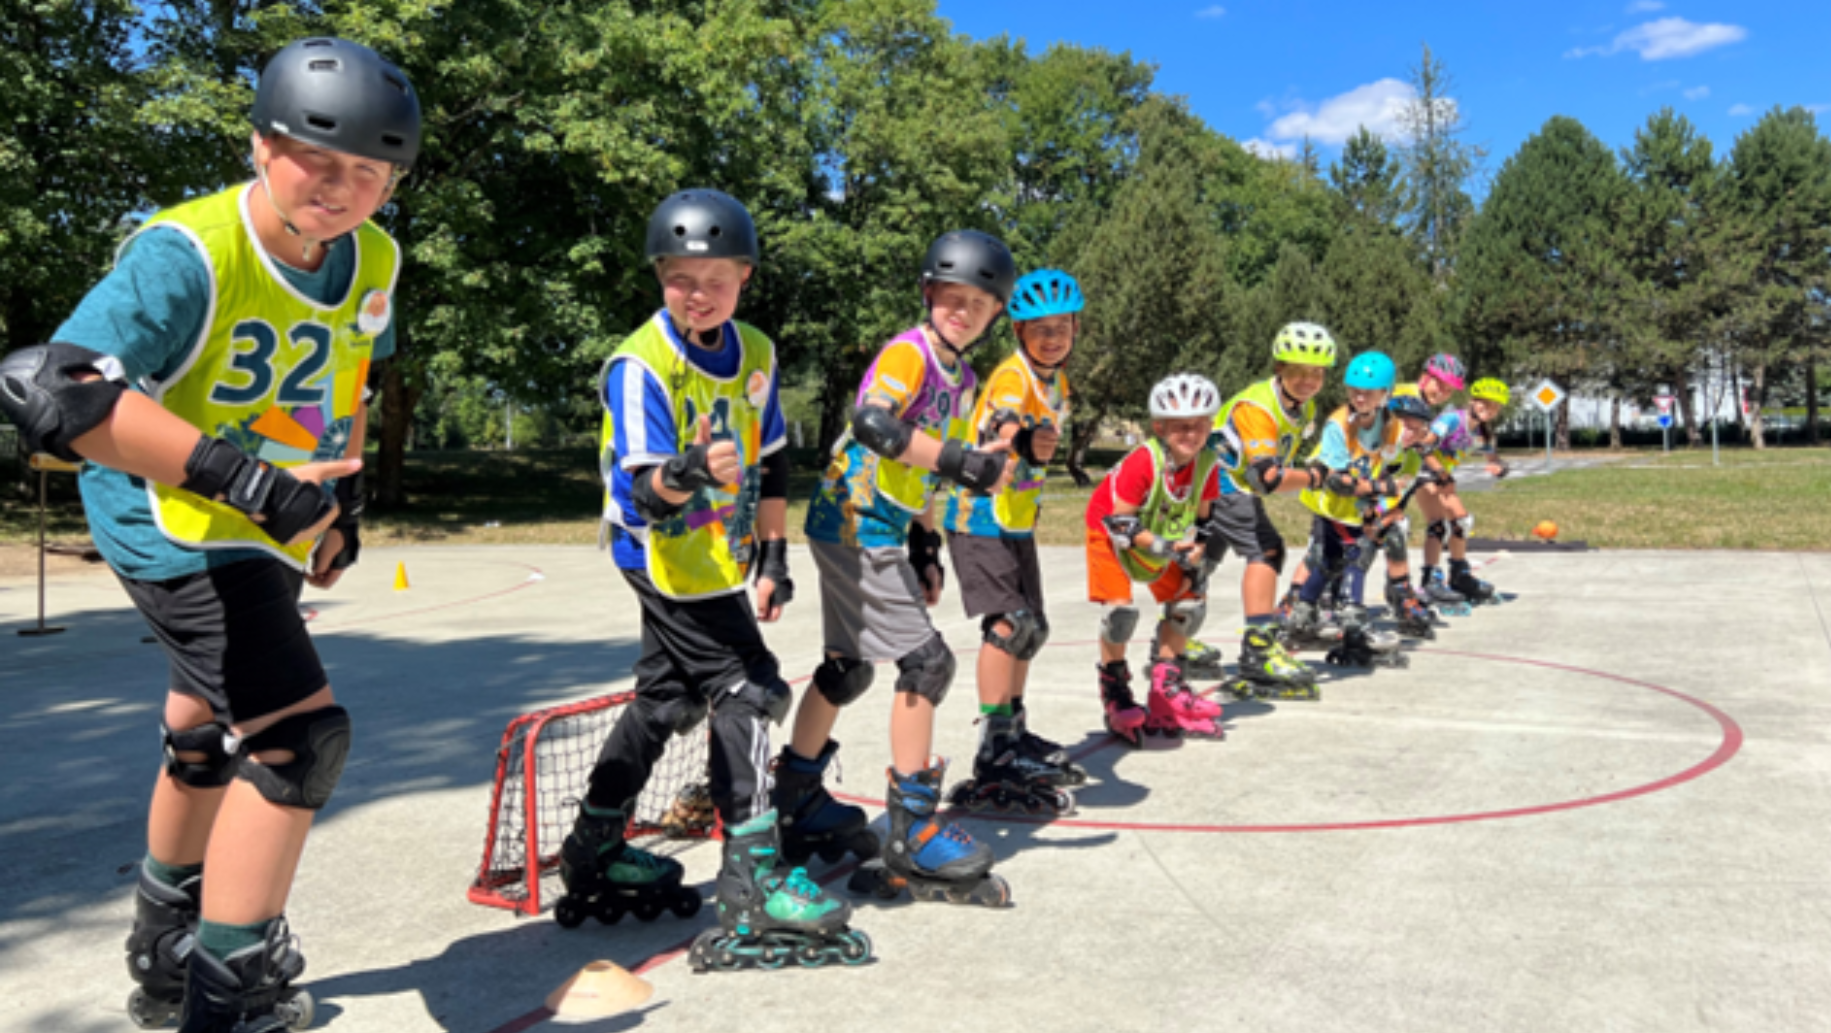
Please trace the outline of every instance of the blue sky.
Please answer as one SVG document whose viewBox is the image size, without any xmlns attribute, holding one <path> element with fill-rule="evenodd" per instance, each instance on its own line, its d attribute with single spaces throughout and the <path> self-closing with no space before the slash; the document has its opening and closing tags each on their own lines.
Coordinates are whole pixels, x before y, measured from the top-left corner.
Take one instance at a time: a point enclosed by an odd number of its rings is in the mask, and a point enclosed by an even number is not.
<svg viewBox="0 0 1831 1033">
<path fill-rule="evenodd" d="M 1187 96 L 1194 110 L 1216 129 L 1252 146 L 1290 152 L 1307 132 L 1333 158 L 1342 140 L 1363 122 L 1383 135 L 1397 131 L 1392 112 L 1410 93 L 1405 83 L 1425 41 L 1448 67 L 1471 140 L 1490 148 L 1490 174 L 1553 114 L 1575 116 L 1612 149 L 1627 145 L 1648 116 L 1667 104 L 1688 116 L 1714 143 L 1720 157 L 1767 108 L 1796 105 L 1818 108 L 1821 128 L 1831 128 L 1831 2 L 1618 0 L 1608 2 L 1464 3 L 1221 0 L 939 0 L 939 12 L 961 33 L 982 38 L 1004 33 L 1025 39 L 1035 53 L 1057 40 L 1127 52 L 1158 65 L 1157 89 Z"/>
</svg>

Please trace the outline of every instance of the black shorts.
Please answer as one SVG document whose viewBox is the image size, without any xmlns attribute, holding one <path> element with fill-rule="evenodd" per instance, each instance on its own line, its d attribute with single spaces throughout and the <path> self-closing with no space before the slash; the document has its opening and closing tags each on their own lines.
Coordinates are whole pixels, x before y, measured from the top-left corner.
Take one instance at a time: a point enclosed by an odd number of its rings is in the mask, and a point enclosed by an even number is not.
<svg viewBox="0 0 1831 1033">
<path fill-rule="evenodd" d="M 170 580 L 149 581 L 120 577 L 121 583 L 163 646 L 170 664 L 171 690 L 208 701 L 218 718 L 246 722 L 294 705 L 327 686 L 327 678 L 298 608 L 304 574 L 277 560 L 257 557 Z"/>
<path fill-rule="evenodd" d="M 638 693 L 663 701 L 682 699 L 696 704 L 708 701 L 713 693 L 746 679 L 767 686 L 779 679 L 778 663 L 764 641 L 748 593 L 742 592 L 696 600 L 677 600 L 660 593 L 643 570 L 621 569 L 621 573 L 637 596 L 642 610 L 642 652 L 633 669 Z"/>
<path fill-rule="evenodd" d="M 1247 563 L 1271 563 L 1270 556 L 1284 551 L 1284 541 L 1269 518 L 1262 499 L 1256 495 L 1242 493 L 1222 496 L 1213 501 L 1212 512 L 1221 540 Z"/>
<path fill-rule="evenodd" d="M 1011 613 L 1023 609 L 1040 616 L 1044 613 L 1044 600 L 1036 545 L 1033 537 L 990 537 L 949 532 L 947 537 L 955 574 L 968 617 Z"/>
</svg>

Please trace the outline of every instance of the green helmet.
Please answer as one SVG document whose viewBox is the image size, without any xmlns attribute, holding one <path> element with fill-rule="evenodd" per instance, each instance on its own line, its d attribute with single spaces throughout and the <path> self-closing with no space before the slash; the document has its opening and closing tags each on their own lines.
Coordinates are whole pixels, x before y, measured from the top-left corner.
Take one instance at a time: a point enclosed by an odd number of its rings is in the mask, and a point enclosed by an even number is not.
<svg viewBox="0 0 1831 1033">
<path fill-rule="evenodd" d="M 1492 401 L 1504 406 L 1510 403 L 1510 390 L 1507 384 L 1497 379 L 1491 378 L 1485 378 L 1475 382 L 1471 387 L 1470 392 L 1472 398 Z"/>
<path fill-rule="evenodd" d="M 1280 330 L 1274 342 L 1272 352 L 1275 361 L 1310 366 L 1329 368 L 1336 364 L 1336 343 L 1326 329 L 1314 323 L 1296 322 L 1287 325 Z"/>
</svg>

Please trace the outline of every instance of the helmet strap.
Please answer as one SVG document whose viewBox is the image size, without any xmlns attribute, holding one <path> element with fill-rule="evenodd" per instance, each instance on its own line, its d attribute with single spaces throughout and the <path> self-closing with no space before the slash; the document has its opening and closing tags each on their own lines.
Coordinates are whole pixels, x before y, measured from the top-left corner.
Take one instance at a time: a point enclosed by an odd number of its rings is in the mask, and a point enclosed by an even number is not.
<svg viewBox="0 0 1831 1033">
<path fill-rule="evenodd" d="M 283 227 L 289 235 L 299 238 L 301 245 L 302 261 L 310 263 L 314 249 L 321 246 L 324 242 L 305 235 L 293 222 L 288 215 L 278 204 L 272 193 L 266 163 L 257 163 L 257 172 L 262 188 L 262 192 L 274 214 L 279 218 Z"/>
</svg>

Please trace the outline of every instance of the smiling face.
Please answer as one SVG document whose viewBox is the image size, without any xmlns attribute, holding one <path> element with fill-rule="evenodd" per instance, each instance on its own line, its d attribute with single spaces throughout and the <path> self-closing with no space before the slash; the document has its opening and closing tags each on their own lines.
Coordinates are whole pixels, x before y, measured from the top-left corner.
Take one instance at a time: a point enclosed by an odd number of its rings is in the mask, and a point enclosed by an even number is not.
<svg viewBox="0 0 1831 1033">
<path fill-rule="evenodd" d="M 349 233 L 374 214 L 390 197 L 394 167 L 389 163 L 322 148 L 277 135 L 264 137 L 257 134 L 253 142 L 254 160 L 263 173 L 278 214 L 270 206 L 259 204 L 249 206 L 259 224 L 271 221 L 280 238 L 287 237 L 280 216 L 291 222 L 301 237 L 315 241 L 328 241 Z"/>
<path fill-rule="evenodd" d="M 1164 445 L 1173 463 L 1179 467 L 1192 461 L 1207 440 L 1212 426 L 1212 419 L 1204 417 L 1181 419 L 1159 419 L 1152 422 L 1153 433 Z"/>
<path fill-rule="evenodd" d="M 1375 412 L 1383 406 L 1387 393 L 1386 391 L 1354 388 L 1348 388 L 1348 398 L 1351 409 L 1358 414 L 1367 414 Z"/>
<path fill-rule="evenodd" d="M 1055 315 L 1014 324 L 1014 331 L 1033 361 L 1043 366 L 1056 367 L 1064 362 L 1072 349 L 1077 329 L 1076 317 L 1072 315 Z"/>
<path fill-rule="evenodd" d="M 931 321 L 953 345 L 963 346 L 978 339 L 1003 308 L 996 297 L 987 291 L 969 285 L 943 282 L 931 285 L 927 289 Z"/>
<path fill-rule="evenodd" d="M 1473 399 L 1471 403 L 1471 408 L 1476 418 L 1483 423 L 1492 425 L 1500 414 L 1502 408 L 1499 403 L 1489 399 Z"/>
<path fill-rule="evenodd" d="M 1406 448 L 1413 447 L 1427 438 L 1430 431 L 1430 422 L 1424 418 L 1408 417 L 1399 417 L 1402 429 L 1400 440 L 1400 446 Z"/>
<path fill-rule="evenodd" d="M 1314 397 L 1324 386 L 1329 371 L 1327 367 L 1288 363 L 1278 363 L 1276 373 L 1284 389 L 1292 398 L 1301 403 Z"/>
<path fill-rule="evenodd" d="M 663 289 L 664 304 L 676 326 L 701 334 L 715 330 L 733 317 L 743 286 L 751 276 L 751 268 L 745 263 L 730 258 L 669 258 L 658 262 L 656 270 Z"/>
</svg>

